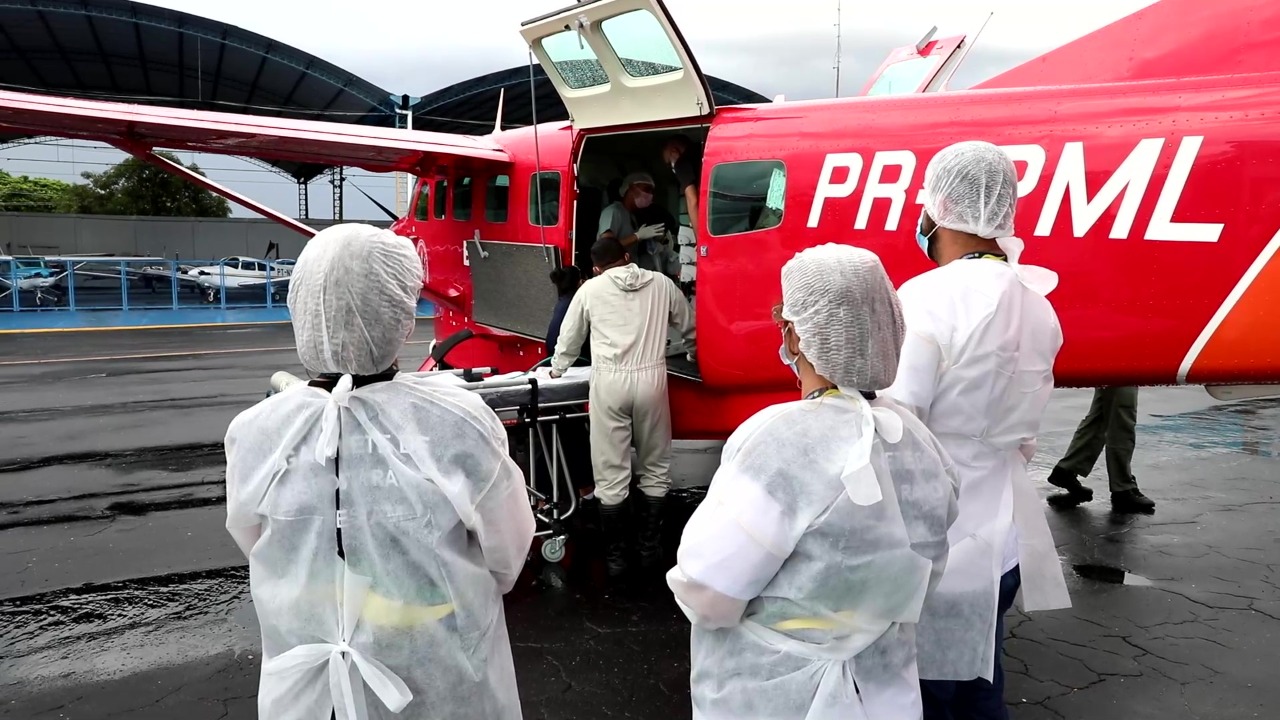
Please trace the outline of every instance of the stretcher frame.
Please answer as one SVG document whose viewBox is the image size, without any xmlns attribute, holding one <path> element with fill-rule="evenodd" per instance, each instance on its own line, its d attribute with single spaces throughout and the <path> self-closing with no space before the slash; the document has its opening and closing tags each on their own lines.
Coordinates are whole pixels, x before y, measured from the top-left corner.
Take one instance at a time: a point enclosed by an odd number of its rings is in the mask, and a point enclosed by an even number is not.
<svg viewBox="0 0 1280 720">
<path fill-rule="evenodd" d="M 579 499 L 560 436 L 559 423 L 587 418 L 588 412 L 568 410 L 587 403 L 588 380 L 571 381 L 576 387 L 579 383 L 584 391 L 580 396 L 546 402 L 541 398 L 546 389 L 539 384 L 540 380 L 530 372 L 523 378 L 473 380 L 459 386 L 480 394 L 509 432 L 527 430 L 527 439 L 526 488 L 536 523 L 534 538 L 543 538 L 540 552 L 545 561 L 558 564 L 564 557 L 569 534 L 565 523 L 579 508 Z M 490 401 L 489 396 L 496 396 L 496 391 L 528 388 L 528 395 L 525 402 Z M 549 476 L 549 495 L 538 490 L 536 483 L 539 458 L 545 463 Z M 468 379 L 492 370 L 485 368 L 473 370 L 439 370 Z M 561 487 L 568 494 L 568 507 L 561 510 Z"/>
<path fill-rule="evenodd" d="M 452 375 L 463 381 L 455 386 L 477 393 L 494 412 L 508 432 L 527 431 L 527 464 L 523 467 L 530 506 L 535 518 L 535 538 L 543 538 L 540 551 L 544 560 L 554 564 L 563 560 L 569 534 L 565 522 L 579 509 L 579 499 L 560 436 L 559 423 L 587 418 L 588 412 L 565 410 L 588 403 L 589 378 L 569 378 L 562 381 L 551 381 L 557 400 L 545 401 L 544 396 L 550 388 L 540 385 L 540 380 L 531 370 L 519 378 L 494 378 L 495 368 L 478 368 L 438 370 L 403 374 L 424 378 Z M 271 379 L 269 396 L 305 381 L 287 372 L 277 372 Z M 550 481 L 549 496 L 536 488 L 539 457 L 547 464 Z M 568 508 L 561 510 L 561 486 L 568 493 Z M 512 391 L 527 390 L 525 394 Z"/>
</svg>

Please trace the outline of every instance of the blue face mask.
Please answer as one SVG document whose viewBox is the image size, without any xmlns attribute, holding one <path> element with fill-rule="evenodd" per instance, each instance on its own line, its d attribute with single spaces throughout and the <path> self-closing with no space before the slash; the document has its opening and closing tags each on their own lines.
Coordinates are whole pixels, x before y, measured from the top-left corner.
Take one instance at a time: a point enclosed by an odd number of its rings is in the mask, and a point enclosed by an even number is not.
<svg viewBox="0 0 1280 720">
<path fill-rule="evenodd" d="M 922 231 L 923 213 L 918 221 L 916 237 L 918 245 L 925 256 L 932 260 L 932 259 L 929 255 L 929 236 L 926 236 Z M 935 225 L 934 233 L 938 229 Z"/>
<path fill-rule="evenodd" d="M 797 377 L 799 376 L 798 365 L 798 357 L 791 356 L 787 348 L 786 341 L 786 332 L 784 328 L 783 335 L 783 341 L 779 349 L 779 355 L 782 362 L 790 368 L 791 368 Z"/>
</svg>

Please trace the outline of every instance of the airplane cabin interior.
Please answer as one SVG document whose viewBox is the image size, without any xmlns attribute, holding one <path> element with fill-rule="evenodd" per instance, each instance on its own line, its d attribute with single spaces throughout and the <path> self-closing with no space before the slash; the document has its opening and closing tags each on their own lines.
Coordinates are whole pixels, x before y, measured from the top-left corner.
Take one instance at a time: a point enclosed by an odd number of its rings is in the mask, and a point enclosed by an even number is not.
<svg viewBox="0 0 1280 720">
<path fill-rule="evenodd" d="M 620 188 L 623 178 L 634 172 L 647 172 L 655 182 L 655 206 L 660 206 L 670 214 L 677 226 L 678 243 L 682 240 L 686 243 L 674 248 L 681 256 L 680 284 L 686 295 L 692 299 L 696 278 L 695 267 L 696 261 L 691 232 L 687 229 L 690 225 L 686 204 L 671 170 L 663 161 L 662 151 L 666 141 L 671 135 L 682 134 L 689 138 L 695 146 L 690 152 L 701 153 L 710 126 L 690 126 L 634 132 L 594 135 L 584 139 L 577 169 L 577 184 L 578 196 L 574 220 L 574 261 L 588 278 L 591 272 L 590 248 L 597 238 L 601 213 L 608 205 L 620 199 Z"/>
</svg>

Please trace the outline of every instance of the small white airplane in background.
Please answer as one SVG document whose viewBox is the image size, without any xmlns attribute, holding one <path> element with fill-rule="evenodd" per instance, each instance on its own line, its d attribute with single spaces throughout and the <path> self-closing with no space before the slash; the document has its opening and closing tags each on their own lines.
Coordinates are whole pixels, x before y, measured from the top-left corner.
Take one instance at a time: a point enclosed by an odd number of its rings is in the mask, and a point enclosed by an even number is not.
<svg viewBox="0 0 1280 720">
<path fill-rule="evenodd" d="M 269 290 L 273 302 L 280 302 L 286 292 L 295 261 L 291 259 L 268 260 L 237 256 L 223 258 L 220 265 L 192 266 L 179 263 L 176 267 L 156 264 L 165 258 L 153 257 L 88 256 L 14 256 L 0 255 L 0 300 L 7 297 L 15 290 L 34 293 L 36 306 L 54 306 L 60 304 L 67 292 L 65 278 L 69 273 L 87 279 L 119 282 L 122 273 L 131 282 L 140 280 L 149 286 L 156 280 L 175 281 L 199 292 L 206 303 L 218 302 L 221 293 Z"/>
<path fill-rule="evenodd" d="M 206 302 L 217 302 L 219 291 L 258 290 L 269 287 L 273 302 L 279 302 L 287 289 L 295 259 L 278 259 L 273 261 L 257 258 L 232 256 L 221 259 L 219 265 L 195 267 L 185 271 L 187 277 L 193 279 L 202 290 L 202 295 Z"/>
</svg>

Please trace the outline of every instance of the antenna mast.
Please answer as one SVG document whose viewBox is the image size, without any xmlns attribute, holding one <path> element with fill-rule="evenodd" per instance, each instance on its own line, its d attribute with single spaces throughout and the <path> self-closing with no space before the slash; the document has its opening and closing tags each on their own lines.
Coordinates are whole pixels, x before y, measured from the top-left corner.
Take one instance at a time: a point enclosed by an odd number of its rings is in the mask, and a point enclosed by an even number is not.
<svg viewBox="0 0 1280 720">
<path fill-rule="evenodd" d="M 842 0 L 837 0 L 837 20 L 835 24 L 836 30 L 836 47 L 834 64 L 835 76 L 835 97 L 839 98 L 840 92 L 840 71 L 842 56 L 842 36 L 841 13 Z"/>
</svg>

